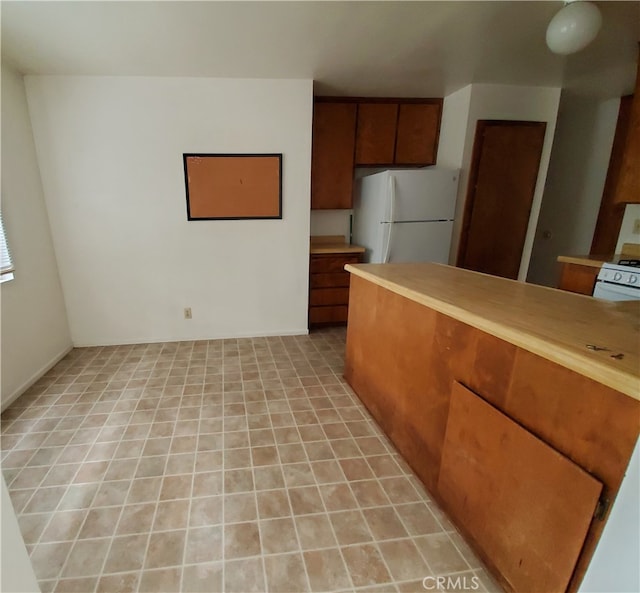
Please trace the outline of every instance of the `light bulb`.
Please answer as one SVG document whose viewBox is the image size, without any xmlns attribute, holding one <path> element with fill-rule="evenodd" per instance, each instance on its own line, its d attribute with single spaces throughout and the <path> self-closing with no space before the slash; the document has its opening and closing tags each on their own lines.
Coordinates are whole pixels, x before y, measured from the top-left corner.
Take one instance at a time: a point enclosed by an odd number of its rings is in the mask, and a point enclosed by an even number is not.
<svg viewBox="0 0 640 593">
<path fill-rule="evenodd" d="M 546 36 L 546 41 L 549 48 L 555 53 L 564 55 L 574 53 L 581 50 L 594 40 L 598 33 L 602 23 L 602 18 L 599 10 L 595 4 L 583 1 L 575 1 L 565 5 L 553 18 L 548 25 Z"/>
</svg>

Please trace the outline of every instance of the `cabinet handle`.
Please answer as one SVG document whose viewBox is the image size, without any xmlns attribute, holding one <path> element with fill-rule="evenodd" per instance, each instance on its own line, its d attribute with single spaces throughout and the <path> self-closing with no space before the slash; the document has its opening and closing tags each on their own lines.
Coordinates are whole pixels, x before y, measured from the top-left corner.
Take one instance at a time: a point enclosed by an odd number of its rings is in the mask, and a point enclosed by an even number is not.
<svg viewBox="0 0 640 593">
<path fill-rule="evenodd" d="M 383 259 L 383 263 L 388 263 L 389 261 L 393 229 L 394 225 L 395 207 L 395 177 L 391 174 L 389 175 L 388 192 L 389 214 L 389 226 L 386 247 Z"/>
</svg>

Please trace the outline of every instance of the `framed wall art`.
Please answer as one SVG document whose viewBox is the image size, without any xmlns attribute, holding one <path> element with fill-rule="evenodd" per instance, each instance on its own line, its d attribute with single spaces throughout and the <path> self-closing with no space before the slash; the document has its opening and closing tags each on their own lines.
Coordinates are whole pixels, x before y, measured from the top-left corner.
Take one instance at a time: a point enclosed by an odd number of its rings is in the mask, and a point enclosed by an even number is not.
<svg viewBox="0 0 640 593">
<path fill-rule="evenodd" d="M 184 153 L 183 157 L 187 211 L 187 220 L 282 219 L 282 154 L 218 154 Z"/>
</svg>

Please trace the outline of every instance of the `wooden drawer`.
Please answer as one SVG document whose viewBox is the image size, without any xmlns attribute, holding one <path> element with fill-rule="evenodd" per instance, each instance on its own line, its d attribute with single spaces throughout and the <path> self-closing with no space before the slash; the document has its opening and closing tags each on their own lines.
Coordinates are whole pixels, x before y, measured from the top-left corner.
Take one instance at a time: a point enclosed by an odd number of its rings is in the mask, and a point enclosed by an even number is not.
<svg viewBox="0 0 640 593">
<path fill-rule="evenodd" d="M 348 315 L 348 305 L 338 305 L 336 306 L 312 306 L 309 310 L 309 324 L 323 324 L 346 323 Z"/>
<path fill-rule="evenodd" d="M 315 255 L 311 256 L 310 267 L 310 274 L 321 273 L 334 273 L 344 271 L 345 264 L 350 263 L 358 263 L 360 258 L 360 254 L 342 254 L 336 256 L 332 255 L 328 256 L 322 255 Z"/>
<path fill-rule="evenodd" d="M 344 270 L 343 272 L 329 273 L 318 273 L 310 275 L 310 289 L 319 288 L 330 288 L 349 287 L 350 283 L 350 274 Z"/>
<path fill-rule="evenodd" d="M 349 295 L 349 288 L 319 288 L 310 290 L 310 305 L 313 306 L 318 305 L 322 306 L 331 305 L 348 305 Z"/>
<path fill-rule="evenodd" d="M 345 265 L 351 263 L 360 263 L 362 255 L 358 253 L 337 253 L 333 254 L 314 254 L 310 256 L 309 301 L 309 326 L 320 325 L 343 324 L 347 322 L 349 296 L 350 274 L 343 269 Z"/>
</svg>

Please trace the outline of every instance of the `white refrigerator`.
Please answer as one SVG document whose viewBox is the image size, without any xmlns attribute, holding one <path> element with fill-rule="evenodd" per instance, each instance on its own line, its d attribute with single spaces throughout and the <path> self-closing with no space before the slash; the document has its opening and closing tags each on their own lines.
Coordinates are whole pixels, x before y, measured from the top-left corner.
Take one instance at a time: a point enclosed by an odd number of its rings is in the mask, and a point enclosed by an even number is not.
<svg viewBox="0 0 640 593">
<path fill-rule="evenodd" d="M 352 225 L 352 242 L 367 248 L 364 261 L 371 263 L 404 262 L 425 262 L 448 263 L 459 176 L 458 170 L 433 167 L 426 169 L 404 170 L 389 170 L 364 177 L 358 181 L 354 203 Z"/>
</svg>

